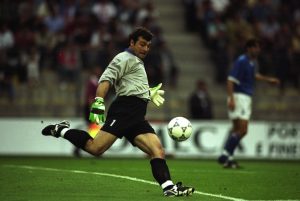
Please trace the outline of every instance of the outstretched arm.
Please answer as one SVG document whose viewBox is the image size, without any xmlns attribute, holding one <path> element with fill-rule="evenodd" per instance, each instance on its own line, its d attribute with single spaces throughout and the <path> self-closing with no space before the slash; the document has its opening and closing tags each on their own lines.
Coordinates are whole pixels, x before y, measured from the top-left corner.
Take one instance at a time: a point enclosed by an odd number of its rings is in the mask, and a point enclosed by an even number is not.
<svg viewBox="0 0 300 201">
<path fill-rule="evenodd" d="M 269 76 L 265 76 L 258 73 L 257 72 L 255 76 L 256 80 L 265 81 L 271 84 L 278 85 L 280 84 L 280 80 L 274 77 Z"/>
</svg>

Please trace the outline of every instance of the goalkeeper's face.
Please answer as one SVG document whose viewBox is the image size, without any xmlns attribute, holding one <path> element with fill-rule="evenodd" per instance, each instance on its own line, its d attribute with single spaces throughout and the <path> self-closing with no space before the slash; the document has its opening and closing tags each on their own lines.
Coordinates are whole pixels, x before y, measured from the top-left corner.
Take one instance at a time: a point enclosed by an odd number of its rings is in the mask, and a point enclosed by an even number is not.
<svg viewBox="0 0 300 201">
<path fill-rule="evenodd" d="M 148 41 L 141 37 L 140 36 L 136 42 L 135 42 L 132 40 L 131 39 L 130 45 L 130 49 L 133 50 L 134 54 L 138 57 L 142 59 L 145 58 L 148 53 L 150 49 L 151 41 Z"/>
</svg>

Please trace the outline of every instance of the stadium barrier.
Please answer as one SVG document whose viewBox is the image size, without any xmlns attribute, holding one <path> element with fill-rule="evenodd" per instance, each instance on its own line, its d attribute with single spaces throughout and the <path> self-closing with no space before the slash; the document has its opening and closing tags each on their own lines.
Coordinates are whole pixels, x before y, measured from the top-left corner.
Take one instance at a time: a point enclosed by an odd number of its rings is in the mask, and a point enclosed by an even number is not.
<svg viewBox="0 0 300 201">
<path fill-rule="evenodd" d="M 59 140 L 55 138 L 41 136 L 41 129 L 48 124 L 60 121 L 62 119 L 45 119 L 42 121 L 36 118 L 0 118 L 1 139 L 0 144 L 0 155 L 37 155 L 66 156 L 72 156 L 74 148 L 72 144 L 65 140 Z M 256 159 L 277 159 L 300 160 L 300 123 L 292 122 L 272 122 L 252 121 L 249 126 L 249 131 L 247 136 L 243 140 L 236 151 L 237 158 Z M 231 125 L 230 121 L 192 121 L 193 129 L 193 134 L 189 139 L 183 142 L 175 142 L 168 136 L 167 123 L 152 123 L 164 146 L 167 155 L 177 158 L 216 158 L 222 151 L 223 145 L 228 135 Z M 104 157 L 145 157 L 145 154 L 140 151 L 135 147 L 132 147 L 130 143 L 123 139 L 117 141 L 104 155 Z M 73 128 L 88 129 L 83 120 L 79 119 L 70 119 L 71 127 Z M 89 156 L 87 153 L 82 155 Z"/>
</svg>

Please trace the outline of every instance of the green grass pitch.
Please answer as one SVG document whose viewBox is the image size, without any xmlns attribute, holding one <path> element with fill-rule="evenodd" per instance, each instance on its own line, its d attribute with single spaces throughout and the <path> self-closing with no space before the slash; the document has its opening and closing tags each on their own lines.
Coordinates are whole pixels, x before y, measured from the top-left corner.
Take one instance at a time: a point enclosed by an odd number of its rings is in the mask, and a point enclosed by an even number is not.
<svg viewBox="0 0 300 201">
<path fill-rule="evenodd" d="M 300 161 L 241 161 L 241 165 L 245 168 L 238 170 L 223 169 L 214 160 L 192 159 L 194 160 L 172 159 L 167 160 L 172 176 L 173 182 L 182 181 L 184 184 L 194 186 L 197 191 L 190 197 L 186 197 L 168 198 L 163 196 L 161 189 L 155 182 L 152 176 L 149 159 L 129 159 L 91 158 L 87 157 L 82 159 L 72 158 L 38 157 L 9 157 L 1 156 L 0 161 L 0 201 L 7 201 L 120 201 L 126 200 L 137 201 L 181 200 L 210 200 L 214 201 L 231 200 L 235 201 L 262 200 L 300 200 Z"/>
</svg>

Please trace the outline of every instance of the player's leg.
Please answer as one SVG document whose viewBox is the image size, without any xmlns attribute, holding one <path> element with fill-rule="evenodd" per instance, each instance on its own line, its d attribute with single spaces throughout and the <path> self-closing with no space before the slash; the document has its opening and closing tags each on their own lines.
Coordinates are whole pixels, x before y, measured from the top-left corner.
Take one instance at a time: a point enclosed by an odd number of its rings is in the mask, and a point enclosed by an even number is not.
<svg viewBox="0 0 300 201">
<path fill-rule="evenodd" d="M 249 121 L 244 119 L 239 119 L 237 125 L 238 123 L 238 130 L 236 131 L 240 137 L 241 139 L 246 135 L 248 131 L 248 127 Z"/>
<path fill-rule="evenodd" d="M 148 133 L 146 134 L 142 134 L 135 137 L 134 142 L 135 145 L 144 152 L 150 157 L 150 162 L 152 170 L 152 173 L 157 182 L 161 185 L 163 189 L 168 186 L 173 184 L 173 183 L 170 176 L 169 169 L 166 163 L 165 158 L 165 154 L 163 148 L 157 135 L 156 135 L 152 133 Z"/>
<path fill-rule="evenodd" d="M 251 114 L 251 107 L 252 101 L 251 97 L 248 96 L 243 94 L 239 94 L 235 96 L 236 106 L 236 108 L 234 112 L 231 119 L 233 119 L 233 131 L 229 137 L 224 147 L 224 152 L 228 154 L 228 160 L 224 165 L 225 168 L 237 168 L 239 167 L 238 163 L 234 160 L 234 152 L 238 145 L 242 139 L 247 133 L 248 128 L 248 124 Z"/>
<path fill-rule="evenodd" d="M 239 128 L 239 119 L 233 119 L 232 122 L 232 128 L 229 133 L 228 137 L 225 143 L 223 151 L 221 155 L 218 159 L 218 162 L 223 165 L 228 161 L 231 156 L 232 158 L 232 156 L 236 143 L 237 145 L 240 140 Z"/>
<path fill-rule="evenodd" d="M 237 167 L 237 163 L 234 160 L 234 156 L 233 158 L 234 152 L 235 150 L 241 140 L 245 134 L 245 129 L 247 128 L 248 122 L 247 120 L 237 119 L 235 119 L 231 122 L 233 123 L 233 127 L 226 142 L 224 146 L 224 149 L 222 155 L 218 158 L 218 162 L 224 166 L 225 167 L 227 167 L 232 166 L 233 168 Z"/>
<path fill-rule="evenodd" d="M 224 147 L 224 151 L 227 155 L 228 156 L 228 160 L 225 165 L 224 167 L 228 167 L 237 168 L 238 166 L 237 162 L 234 159 L 234 152 L 240 142 L 245 135 L 246 135 L 248 126 L 248 120 L 238 119 L 237 119 L 233 121 L 234 123 L 234 129 L 230 136 L 229 137 Z"/>
<path fill-rule="evenodd" d="M 248 124 L 248 120 L 239 119 L 236 123 L 237 123 L 237 129 L 232 134 L 229 138 L 227 144 L 226 142 L 225 149 L 226 151 L 229 155 L 228 160 L 224 165 L 225 168 L 240 168 L 239 164 L 237 162 L 234 158 L 234 152 L 238 146 L 243 137 L 247 134 Z"/>
<path fill-rule="evenodd" d="M 178 182 L 175 186 L 173 182 L 172 182 L 168 166 L 165 159 L 165 153 L 161 143 L 158 137 L 158 136 L 153 133 L 146 133 L 148 134 L 143 134 L 137 135 L 134 139 L 134 144 L 140 149 L 149 155 L 152 172 L 153 176 L 160 185 L 162 188 L 165 196 L 187 196 L 193 193 L 194 191 L 194 187 L 190 187 L 182 186 L 182 182 Z"/>
<path fill-rule="evenodd" d="M 77 147 L 82 149 L 93 155 L 98 156 L 105 152 L 112 144 L 116 141 L 117 137 L 111 134 L 104 131 L 100 130 L 94 140 L 86 131 L 77 129 L 71 129 L 70 126 L 69 122 L 65 121 L 59 122 L 61 123 L 46 126 L 42 131 L 42 134 L 48 136 L 61 137 L 66 139 L 71 142 L 71 143 Z"/>
<path fill-rule="evenodd" d="M 93 140 L 88 140 L 85 146 L 85 148 L 84 150 L 96 156 L 100 156 L 101 155 L 108 149 L 112 146 L 112 145 L 118 138 L 114 135 L 105 131 L 101 130 L 99 130 L 97 134 Z"/>
<path fill-rule="evenodd" d="M 151 159 L 157 158 L 161 158 L 164 159 L 165 157 L 165 153 L 158 136 L 153 133 L 149 133 L 145 134 L 138 135 L 134 138 L 134 142 L 136 146 L 146 153 L 148 154 Z"/>
<path fill-rule="evenodd" d="M 233 157 L 234 151 L 243 137 L 244 137 L 247 132 L 248 124 L 251 114 L 251 103 L 252 101 L 250 97 L 246 95 L 240 94 L 236 94 L 234 95 L 235 103 L 235 108 L 232 112 L 231 110 L 228 111 L 229 117 L 232 121 L 232 129 L 230 134 L 224 146 L 224 149 L 221 156 L 218 158 L 218 162 L 226 167 L 230 164 L 234 164 L 233 160 L 234 161 Z M 233 168 L 237 167 L 237 165 L 232 165 Z M 227 162 L 230 161 L 230 163 Z"/>
<path fill-rule="evenodd" d="M 245 134 L 246 130 L 245 129 L 247 128 L 248 122 L 247 120 L 239 119 L 235 119 L 234 121 L 233 119 L 233 124 L 234 124 L 232 132 L 227 141 L 224 148 L 230 156 L 232 156 L 234 152 L 234 151 L 239 143 L 241 139 L 242 139 Z"/>
</svg>

